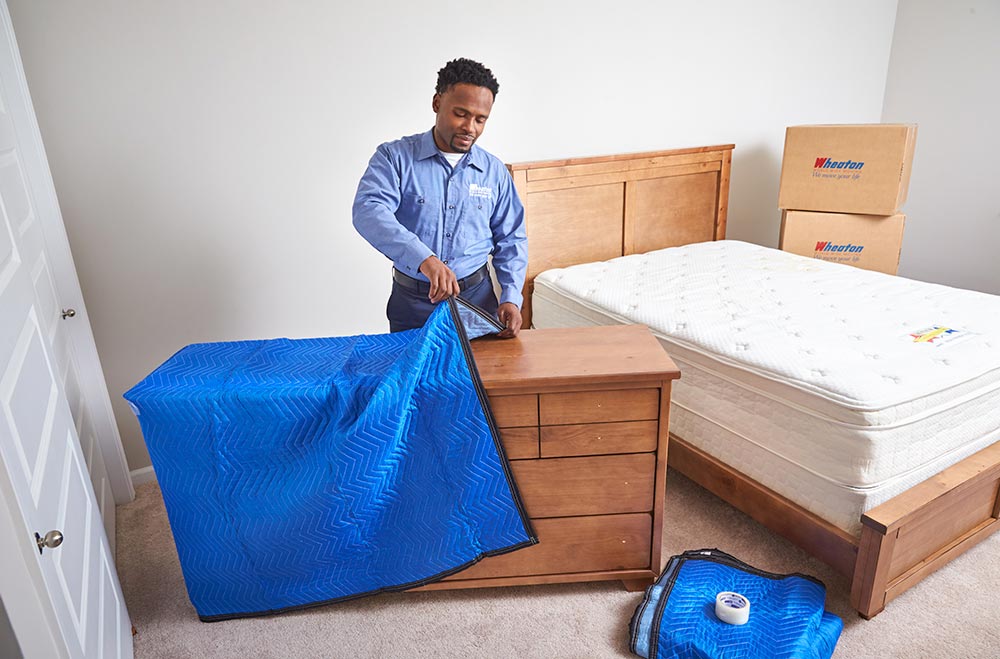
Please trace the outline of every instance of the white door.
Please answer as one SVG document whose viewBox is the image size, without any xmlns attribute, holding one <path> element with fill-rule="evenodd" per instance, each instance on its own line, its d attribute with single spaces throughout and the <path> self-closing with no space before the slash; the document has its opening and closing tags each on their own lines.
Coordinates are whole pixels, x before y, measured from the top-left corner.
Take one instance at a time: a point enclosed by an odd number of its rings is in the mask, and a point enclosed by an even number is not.
<svg viewBox="0 0 1000 659">
<path fill-rule="evenodd" d="M 134 493 L 103 373 L 98 356 L 58 203 L 23 73 L 15 39 L 4 1 L 3 32 L 0 43 L 5 55 L 0 59 L 0 69 L 5 105 L 3 112 L 7 131 L 12 124 L 19 153 L 17 178 L 6 176 L 0 181 L 0 193 L 10 196 L 11 215 L 29 214 L 40 224 L 44 255 L 28 263 L 37 300 L 39 320 L 51 350 L 50 355 L 69 404 L 112 551 L 115 547 L 115 505 L 132 501 Z"/>
<path fill-rule="evenodd" d="M 77 320 L 72 316 L 63 317 L 59 281 L 73 267 L 68 252 L 52 248 L 53 211 L 58 213 L 50 180 L 41 180 L 48 172 L 5 2 L 0 15 L 0 279 L 0 506 L 7 507 L 0 516 L 0 533 L 11 534 L 19 549 L 12 552 L 10 536 L 0 546 L 0 559 L 14 562 L 3 564 L 0 591 L 23 649 L 43 646 L 29 636 L 48 633 L 59 655 L 74 657 L 132 657 L 131 627 L 115 568 L 105 522 L 113 530 L 114 507 L 102 450 L 96 446 L 97 422 L 80 391 L 90 381 L 81 377 L 72 333 L 59 325 Z M 17 611 L 21 600 L 38 599 L 31 606 L 50 622 L 28 625 Z M 54 530 L 62 533 L 63 541 L 59 546 L 38 548 L 35 538 Z M 89 437 L 85 453 L 81 449 L 80 436 Z M 77 313 L 87 320 L 80 299 Z M 94 482 L 99 486 L 100 499 L 95 495 Z"/>
</svg>

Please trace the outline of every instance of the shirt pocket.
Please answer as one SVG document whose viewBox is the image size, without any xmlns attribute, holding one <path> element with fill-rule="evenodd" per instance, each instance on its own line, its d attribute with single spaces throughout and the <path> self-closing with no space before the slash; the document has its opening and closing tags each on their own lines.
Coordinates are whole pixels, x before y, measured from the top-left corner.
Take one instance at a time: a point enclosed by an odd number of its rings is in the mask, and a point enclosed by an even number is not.
<svg viewBox="0 0 1000 659">
<path fill-rule="evenodd" d="M 441 215 L 441 207 L 439 198 L 434 195 L 423 193 L 411 192 L 402 194 L 400 205 L 396 215 L 397 220 L 407 229 L 417 234 L 423 239 L 427 234 L 431 234 L 437 230 L 439 219 Z"/>
<path fill-rule="evenodd" d="M 490 224 L 493 208 L 493 203 L 490 199 L 474 197 L 470 197 L 465 201 L 457 230 L 459 239 L 466 244 L 473 244 L 492 239 L 492 230 Z"/>
</svg>

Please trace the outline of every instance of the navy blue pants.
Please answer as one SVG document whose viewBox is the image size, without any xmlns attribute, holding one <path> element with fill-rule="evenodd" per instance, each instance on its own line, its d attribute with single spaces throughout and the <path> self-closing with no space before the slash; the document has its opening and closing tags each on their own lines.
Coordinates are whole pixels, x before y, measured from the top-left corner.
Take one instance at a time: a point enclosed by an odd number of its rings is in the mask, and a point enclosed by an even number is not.
<svg viewBox="0 0 1000 659">
<path fill-rule="evenodd" d="M 390 325 L 390 332 L 397 332 L 422 327 L 436 306 L 430 302 L 427 293 L 421 293 L 408 289 L 393 281 L 391 294 L 387 306 L 387 315 Z M 477 306 L 484 311 L 496 318 L 498 302 L 493 289 L 492 277 L 486 277 L 477 284 L 466 289 L 460 293 L 459 297 Z"/>
</svg>

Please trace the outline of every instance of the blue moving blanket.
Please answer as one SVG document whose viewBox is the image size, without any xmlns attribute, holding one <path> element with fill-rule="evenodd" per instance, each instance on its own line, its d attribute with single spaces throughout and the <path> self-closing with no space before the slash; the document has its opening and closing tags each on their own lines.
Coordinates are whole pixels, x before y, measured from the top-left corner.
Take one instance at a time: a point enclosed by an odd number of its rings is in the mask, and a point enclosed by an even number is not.
<svg viewBox="0 0 1000 659">
<path fill-rule="evenodd" d="M 821 582 L 803 574 L 782 575 L 761 571 L 717 549 L 703 549 L 684 553 L 673 557 L 656 583 L 648 588 L 630 623 L 630 650 L 647 659 L 830 659 L 843 628 L 840 618 L 824 611 L 825 589 Z M 749 621 L 741 625 L 727 624 L 715 616 L 716 594 L 726 591 L 740 593 L 750 601 Z"/>
<path fill-rule="evenodd" d="M 440 304 L 423 328 L 395 334 L 294 340 L 284 339 L 197 344 L 182 349 L 124 395 L 139 419 L 165 503 L 190 599 L 203 621 L 267 614 L 427 584 L 461 570 L 484 558 L 537 543 L 514 483 L 470 349 L 463 316 L 471 322 L 477 335 L 499 329 L 459 300 Z"/>
</svg>

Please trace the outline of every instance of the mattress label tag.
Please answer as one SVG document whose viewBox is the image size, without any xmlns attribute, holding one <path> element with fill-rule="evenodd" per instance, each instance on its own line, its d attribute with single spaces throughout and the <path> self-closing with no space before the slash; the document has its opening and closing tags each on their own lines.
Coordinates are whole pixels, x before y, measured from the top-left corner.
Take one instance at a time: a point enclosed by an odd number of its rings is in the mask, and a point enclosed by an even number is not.
<svg viewBox="0 0 1000 659">
<path fill-rule="evenodd" d="M 954 328 L 943 326 L 935 325 L 920 329 L 909 333 L 904 337 L 909 343 L 929 345 L 937 348 L 945 346 L 952 345 L 975 335 L 975 333 L 969 332 L 958 328 Z"/>
</svg>

